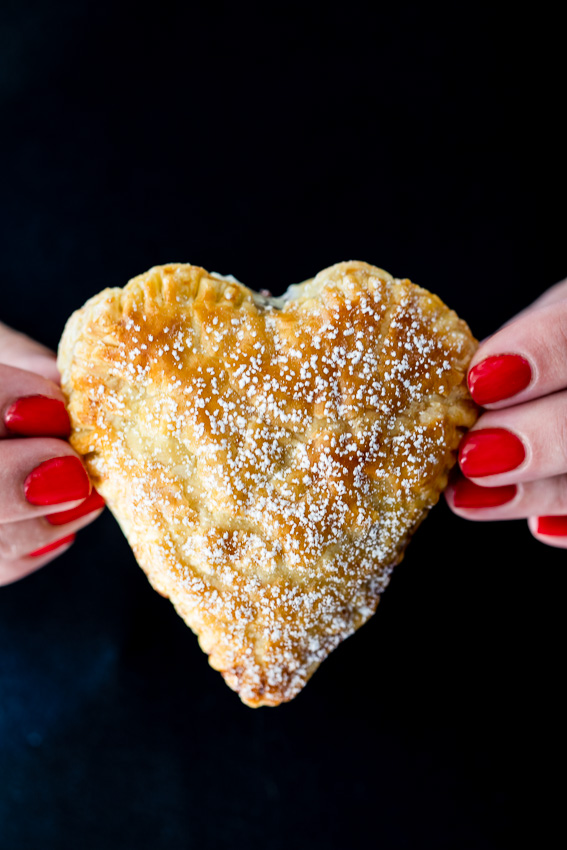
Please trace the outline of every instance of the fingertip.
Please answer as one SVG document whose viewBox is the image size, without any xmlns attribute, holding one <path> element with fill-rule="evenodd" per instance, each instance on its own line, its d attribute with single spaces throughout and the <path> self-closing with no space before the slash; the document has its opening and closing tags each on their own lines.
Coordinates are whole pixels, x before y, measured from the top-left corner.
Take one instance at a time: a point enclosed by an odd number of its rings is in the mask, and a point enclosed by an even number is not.
<svg viewBox="0 0 567 850">
<path fill-rule="evenodd" d="M 58 504 L 76 500 L 84 501 L 92 493 L 92 485 L 85 467 L 81 459 L 76 454 L 68 454 L 43 461 L 28 474 L 24 482 L 24 491 L 26 500 L 33 506 L 44 506 Z"/>
<path fill-rule="evenodd" d="M 64 548 L 69 548 L 76 539 L 76 534 L 73 533 L 52 542 L 28 554 L 26 558 L 36 558 L 41 557 L 58 550 L 64 551 Z"/>
<path fill-rule="evenodd" d="M 528 525 L 533 536 L 541 542 L 557 548 L 567 548 L 567 515 L 547 515 L 545 516 L 533 516 L 529 518 Z"/>
<path fill-rule="evenodd" d="M 19 560 L 8 563 L 0 561 L 0 587 L 14 584 L 25 578 L 32 575 L 64 553 L 72 546 L 76 538 L 75 533 L 59 539 L 53 543 L 36 550 L 26 556 L 22 556 Z"/>
<path fill-rule="evenodd" d="M 496 508 L 509 503 L 515 498 L 518 491 L 516 484 L 490 487 L 486 485 L 482 486 L 463 476 L 459 476 L 450 486 L 449 496 L 450 505 L 458 510 L 476 510 Z"/>
<path fill-rule="evenodd" d="M 56 526 L 62 525 L 92 513 L 102 511 L 106 505 L 105 500 L 93 487 L 90 495 L 81 503 L 70 509 L 50 514 L 45 518 L 49 524 Z"/>
<path fill-rule="evenodd" d="M 40 394 L 20 396 L 11 403 L 4 414 L 4 423 L 8 431 L 13 435 L 36 437 L 40 436 L 66 439 L 70 436 L 71 426 L 69 416 L 63 401 Z"/>
<path fill-rule="evenodd" d="M 478 405 L 483 407 L 510 399 L 517 395 L 528 387 L 532 381 L 533 369 L 527 358 L 519 354 L 511 353 L 507 353 L 499 355 L 486 356 L 469 369 L 467 380 L 469 391 L 473 399 Z"/>
</svg>

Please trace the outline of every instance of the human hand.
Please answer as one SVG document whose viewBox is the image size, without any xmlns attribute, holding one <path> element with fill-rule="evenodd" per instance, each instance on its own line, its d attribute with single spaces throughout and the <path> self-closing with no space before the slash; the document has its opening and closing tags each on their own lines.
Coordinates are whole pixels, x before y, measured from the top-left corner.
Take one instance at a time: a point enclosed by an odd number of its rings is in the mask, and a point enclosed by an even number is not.
<svg viewBox="0 0 567 850">
<path fill-rule="evenodd" d="M 77 530 L 92 522 L 104 508 L 104 500 L 92 488 L 85 468 L 77 455 L 66 441 L 70 427 L 60 388 L 55 356 L 49 349 L 0 323 L 0 585 L 12 583 L 43 566 L 65 551 L 72 544 Z"/>
<path fill-rule="evenodd" d="M 567 279 L 555 286 L 482 343 L 474 357 L 468 375 L 469 388 L 475 401 L 488 409 L 462 441 L 459 452 L 459 462 L 462 474 L 447 489 L 446 498 L 453 511 L 466 519 L 485 520 L 527 518 L 531 533 L 543 543 L 567 549 Z"/>
</svg>

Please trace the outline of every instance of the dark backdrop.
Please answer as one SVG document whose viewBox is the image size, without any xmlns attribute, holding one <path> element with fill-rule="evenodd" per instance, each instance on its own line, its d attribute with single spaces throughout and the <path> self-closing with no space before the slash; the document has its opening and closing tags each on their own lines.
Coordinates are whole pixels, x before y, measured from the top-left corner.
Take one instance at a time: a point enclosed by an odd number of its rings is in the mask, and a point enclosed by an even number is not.
<svg viewBox="0 0 567 850">
<path fill-rule="evenodd" d="M 341 259 L 364 259 L 434 290 L 483 338 L 566 272 L 559 241 L 541 242 L 545 212 L 534 196 L 539 170 L 530 141 L 538 92 L 529 53 L 531 20 L 497 18 L 493 5 L 374 4 L 372 12 L 354 3 L 275 2 L 255 11 L 237 2 L 130 4 L 12 2 L 2 4 L 0 318 L 55 348 L 68 314 L 103 287 L 119 285 L 158 262 L 188 261 L 276 292 Z M 0 592 L 0 845 L 5 850 L 132 848 L 142 850 L 262 847 L 492 850 L 512 846 L 511 831 L 521 812 L 516 794 L 541 782 L 527 764 L 532 749 L 556 745 L 558 644 L 565 580 L 565 552 L 536 544 L 524 523 L 471 524 L 457 518 L 441 503 L 422 526 L 369 624 L 335 651 L 294 703 L 275 709 L 247 709 L 208 666 L 194 638 L 166 601 L 152 591 L 110 515 L 84 531 L 70 551 L 38 574 Z"/>
</svg>

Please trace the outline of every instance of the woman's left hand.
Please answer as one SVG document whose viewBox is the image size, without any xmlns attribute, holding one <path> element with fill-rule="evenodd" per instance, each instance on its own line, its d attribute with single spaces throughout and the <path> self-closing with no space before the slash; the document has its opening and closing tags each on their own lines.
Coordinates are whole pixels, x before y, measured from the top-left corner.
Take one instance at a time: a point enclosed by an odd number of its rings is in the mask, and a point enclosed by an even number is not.
<svg viewBox="0 0 567 850">
<path fill-rule="evenodd" d="M 543 543 L 567 549 L 567 280 L 550 289 L 539 299 L 481 344 L 472 362 L 468 375 L 469 388 L 475 401 L 486 409 L 473 428 L 463 439 L 459 452 L 460 476 L 447 488 L 446 497 L 451 510 L 466 519 L 487 520 L 526 518 L 532 534 Z"/>
</svg>

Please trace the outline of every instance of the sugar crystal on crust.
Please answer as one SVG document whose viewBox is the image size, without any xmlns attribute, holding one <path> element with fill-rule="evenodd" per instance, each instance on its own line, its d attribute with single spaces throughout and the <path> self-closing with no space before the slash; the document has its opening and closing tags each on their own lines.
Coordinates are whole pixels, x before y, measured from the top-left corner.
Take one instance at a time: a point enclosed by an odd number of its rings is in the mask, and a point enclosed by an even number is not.
<svg viewBox="0 0 567 850">
<path fill-rule="evenodd" d="M 179 613 L 196 633 L 211 663 L 249 706 L 276 705 L 295 696 L 328 653 L 372 615 L 394 565 L 400 561 L 410 537 L 444 488 L 461 434 L 477 417 L 463 378 L 476 344 L 466 325 L 435 296 L 407 281 L 395 279 L 375 266 L 353 261 L 332 266 L 277 300 L 253 293 L 233 277 L 225 278 L 195 266 L 178 264 L 155 267 L 123 288 L 103 290 L 70 318 L 60 344 L 59 365 L 72 423 L 71 445 L 83 456 L 92 479 L 117 518 L 154 588 L 171 599 Z"/>
</svg>

